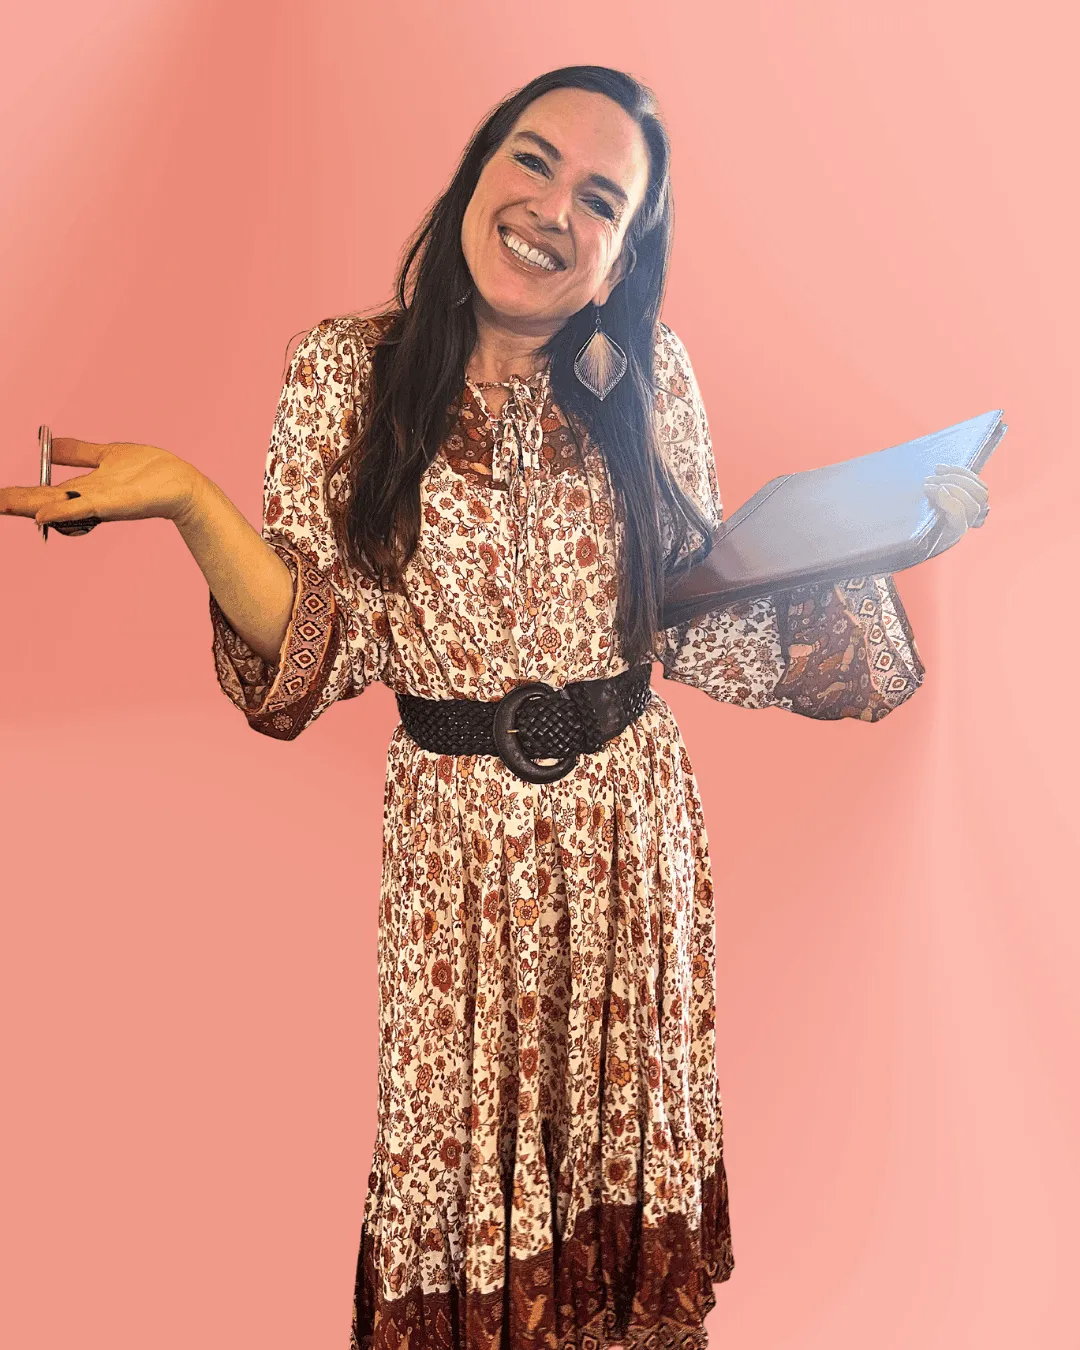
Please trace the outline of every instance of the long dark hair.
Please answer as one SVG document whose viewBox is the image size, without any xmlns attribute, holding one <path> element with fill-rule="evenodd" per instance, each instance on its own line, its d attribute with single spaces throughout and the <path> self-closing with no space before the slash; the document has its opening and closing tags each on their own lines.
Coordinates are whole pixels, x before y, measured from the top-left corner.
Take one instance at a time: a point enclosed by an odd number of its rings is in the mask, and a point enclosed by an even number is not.
<svg viewBox="0 0 1080 1350">
<path fill-rule="evenodd" d="M 688 526 L 702 537 L 705 553 L 713 540 L 710 523 L 674 480 L 657 445 L 654 424 L 654 351 L 671 247 L 672 201 L 669 179 L 670 144 L 651 91 L 626 73 L 600 66 L 571 66 L 542 74 L 498 105 L 476 131 L 447 190 L 436 200 L 406 250 L 396 280 L 397 308 L 372 353 L 373 375 L 370 404 L 346 450 L 330 468 L 328 479 L 342 470 L 345 487 L 331 498 L 330 509 L 346 559 L 364 576 L 394 585 L 417 544 L 420 530 L 420 479 L 449 433 L 451 415 L 464 390 L 464 373 L 478 333 L 471 304 L 456 304 L 473 284 L 460 246 L 463 217 L 483 169 L 529 104 L 550 90 L 573 88 L 607 95 L 632 117 L 644 135 L 650 158 L 649 187 L 623 242 L 631 269 L 613 291 L 603 310 L 604 327 L 629 357 L 626 375 L 602 403 L 583 387 L 573 373 L 573 359 L 593 330 L 594 308 L 591 302 L 570 318 L 540 351 L 550 359 L 551 394 L 572 425 L 576 415 L 602 453 L 625 513 L 616 620 L 623 658 L 630 664 L 652 657 L 660 622 L 664 580 L 686 543 Z"/>
</svg>

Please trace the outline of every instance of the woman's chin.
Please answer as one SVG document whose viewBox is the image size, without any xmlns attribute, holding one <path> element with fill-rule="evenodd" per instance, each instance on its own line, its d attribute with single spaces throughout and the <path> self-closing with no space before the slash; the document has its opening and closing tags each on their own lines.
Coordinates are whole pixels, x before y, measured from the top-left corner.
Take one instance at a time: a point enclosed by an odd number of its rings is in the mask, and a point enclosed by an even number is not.
<svg viewBox="0 0 1080 1350">
<path fill-rule="evenodd" d="M 503 318 L 516 320 L 535 319 L 561 319 L 565 317 L 561 309 L 557 312 L 553 311 L 550 300 L 537 288 L 531 287 L 526 280 L 524 285 L 507 285 L 503 283 L 489 286 L 481 284 L 475 287 L 479 298 L 487 309 Z"/>
</svg>

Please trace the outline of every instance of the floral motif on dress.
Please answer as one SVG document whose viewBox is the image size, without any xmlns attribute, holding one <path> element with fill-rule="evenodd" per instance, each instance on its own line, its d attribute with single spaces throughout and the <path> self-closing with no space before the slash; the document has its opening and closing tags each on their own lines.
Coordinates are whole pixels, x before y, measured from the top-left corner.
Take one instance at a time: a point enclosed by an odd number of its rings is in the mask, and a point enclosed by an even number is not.
<svg viewBox="0 0 1080 1350">
<path fill-rule="evenodd" d="M 354 1350 L 600 1349 L 614 1339 L 635 1350 L 705 1346 L 704 1318 L 734 1266 L 715 1051 L 715 913 L 713 869 L 694 769 L 671 710 L 657 689 L 641 717 L 554 784 L 525 784 L 496 756 L 443 756 L 420 749 L 398 724 L 388 745 L 378 923 L 379 1057 L 376 1141 L 361 1226 L 351 1341 Z M 277 663 L 258 657 L 211 604 L 216 668 L 223 689 L 258 732 L 287 740 L 373 681 L 422 697 L 495 699 L 526 678 L 560 684 L 626 670 L 614 625 L 622 525 L 602 455 L 545 393 L 539 406 L 523 410 L 537 390 L 509 402 L 510 415 L 538 419 L 543 438 L 509 483 L 491 470 L 513 441 L 465 386 L 445 442 L 421 478 L 421 538 L 400 587 L 386 593 L 342 562 L 325 511 L 325 471 L 358 426 L 385 317 L 325 319 L 303 338 L 293 357 L 273 425 L 265 477 L 263 533 L 297 578 L 293 614 Z M 875 578 L 754 602 L 656 635 L 663 674 L 743 707 L 777 706 L 818 718 L 883 716 L 912 694 L 923 675 L 892 579 Z M 685 349 L 663 324 L 657 332 L 657 428 L 671 468 L 717 524 L 722 513 L 705 414 Z"/>
</svg>

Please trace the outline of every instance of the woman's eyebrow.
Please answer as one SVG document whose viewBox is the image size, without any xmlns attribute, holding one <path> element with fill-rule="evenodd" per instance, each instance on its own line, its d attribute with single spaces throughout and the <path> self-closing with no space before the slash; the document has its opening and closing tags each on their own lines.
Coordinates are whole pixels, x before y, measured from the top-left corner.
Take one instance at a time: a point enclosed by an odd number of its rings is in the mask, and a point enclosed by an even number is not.
<svg viewBox="0 0 1080 1350">
<path fill-rule="evenodd" d="M 555 162 L 561 162 L 562 158 L 561 152 L 550 141 L 533 131 L 523 130 L 515 133 L 514 139 L 526 139 L 537 145 L 541 149 Z M 628 202 L 627 194 L 617 183 L 601 174 L 594 173 L 589 175 L 587 180 L 607 191 L 625 206 Z"/>
</svg>

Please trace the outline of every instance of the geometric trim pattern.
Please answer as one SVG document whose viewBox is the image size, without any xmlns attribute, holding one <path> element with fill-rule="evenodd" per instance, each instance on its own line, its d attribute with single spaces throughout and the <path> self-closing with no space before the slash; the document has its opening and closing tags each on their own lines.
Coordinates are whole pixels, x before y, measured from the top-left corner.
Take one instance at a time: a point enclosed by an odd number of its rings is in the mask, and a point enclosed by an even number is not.
<svg viewBox="0 0 1080 1350">
<path fill-rule="evenodd" d="M 891 577 L 866 577 L 842 582 L 811 585 L 780 593 L 775 597 L 779 630 L 787 667 L 775 690 L 778 703 L 799 714 L 825 720 L 853 717 L 873 722 L 881 719 L 909 698 L 923 681 L 924 669 L 915 650 Z"/>
<path fill-rule="evenodd" d="M 329 580 L 286 539 L 268 532 L 264 537 L 288 565 L 294 580 L 294 603 L 278 666 L 270 664 L 253 651 L 231 628 L 212 595 L 209 603 L 215 636 L 214 651 L 219 679 L 226 690 L 243 709 L 252 728 L 277 739 L 292 740 L 306 726 L 315 703 L 322 698 L 342 640 L 340 614 Z"/>
</svg>

